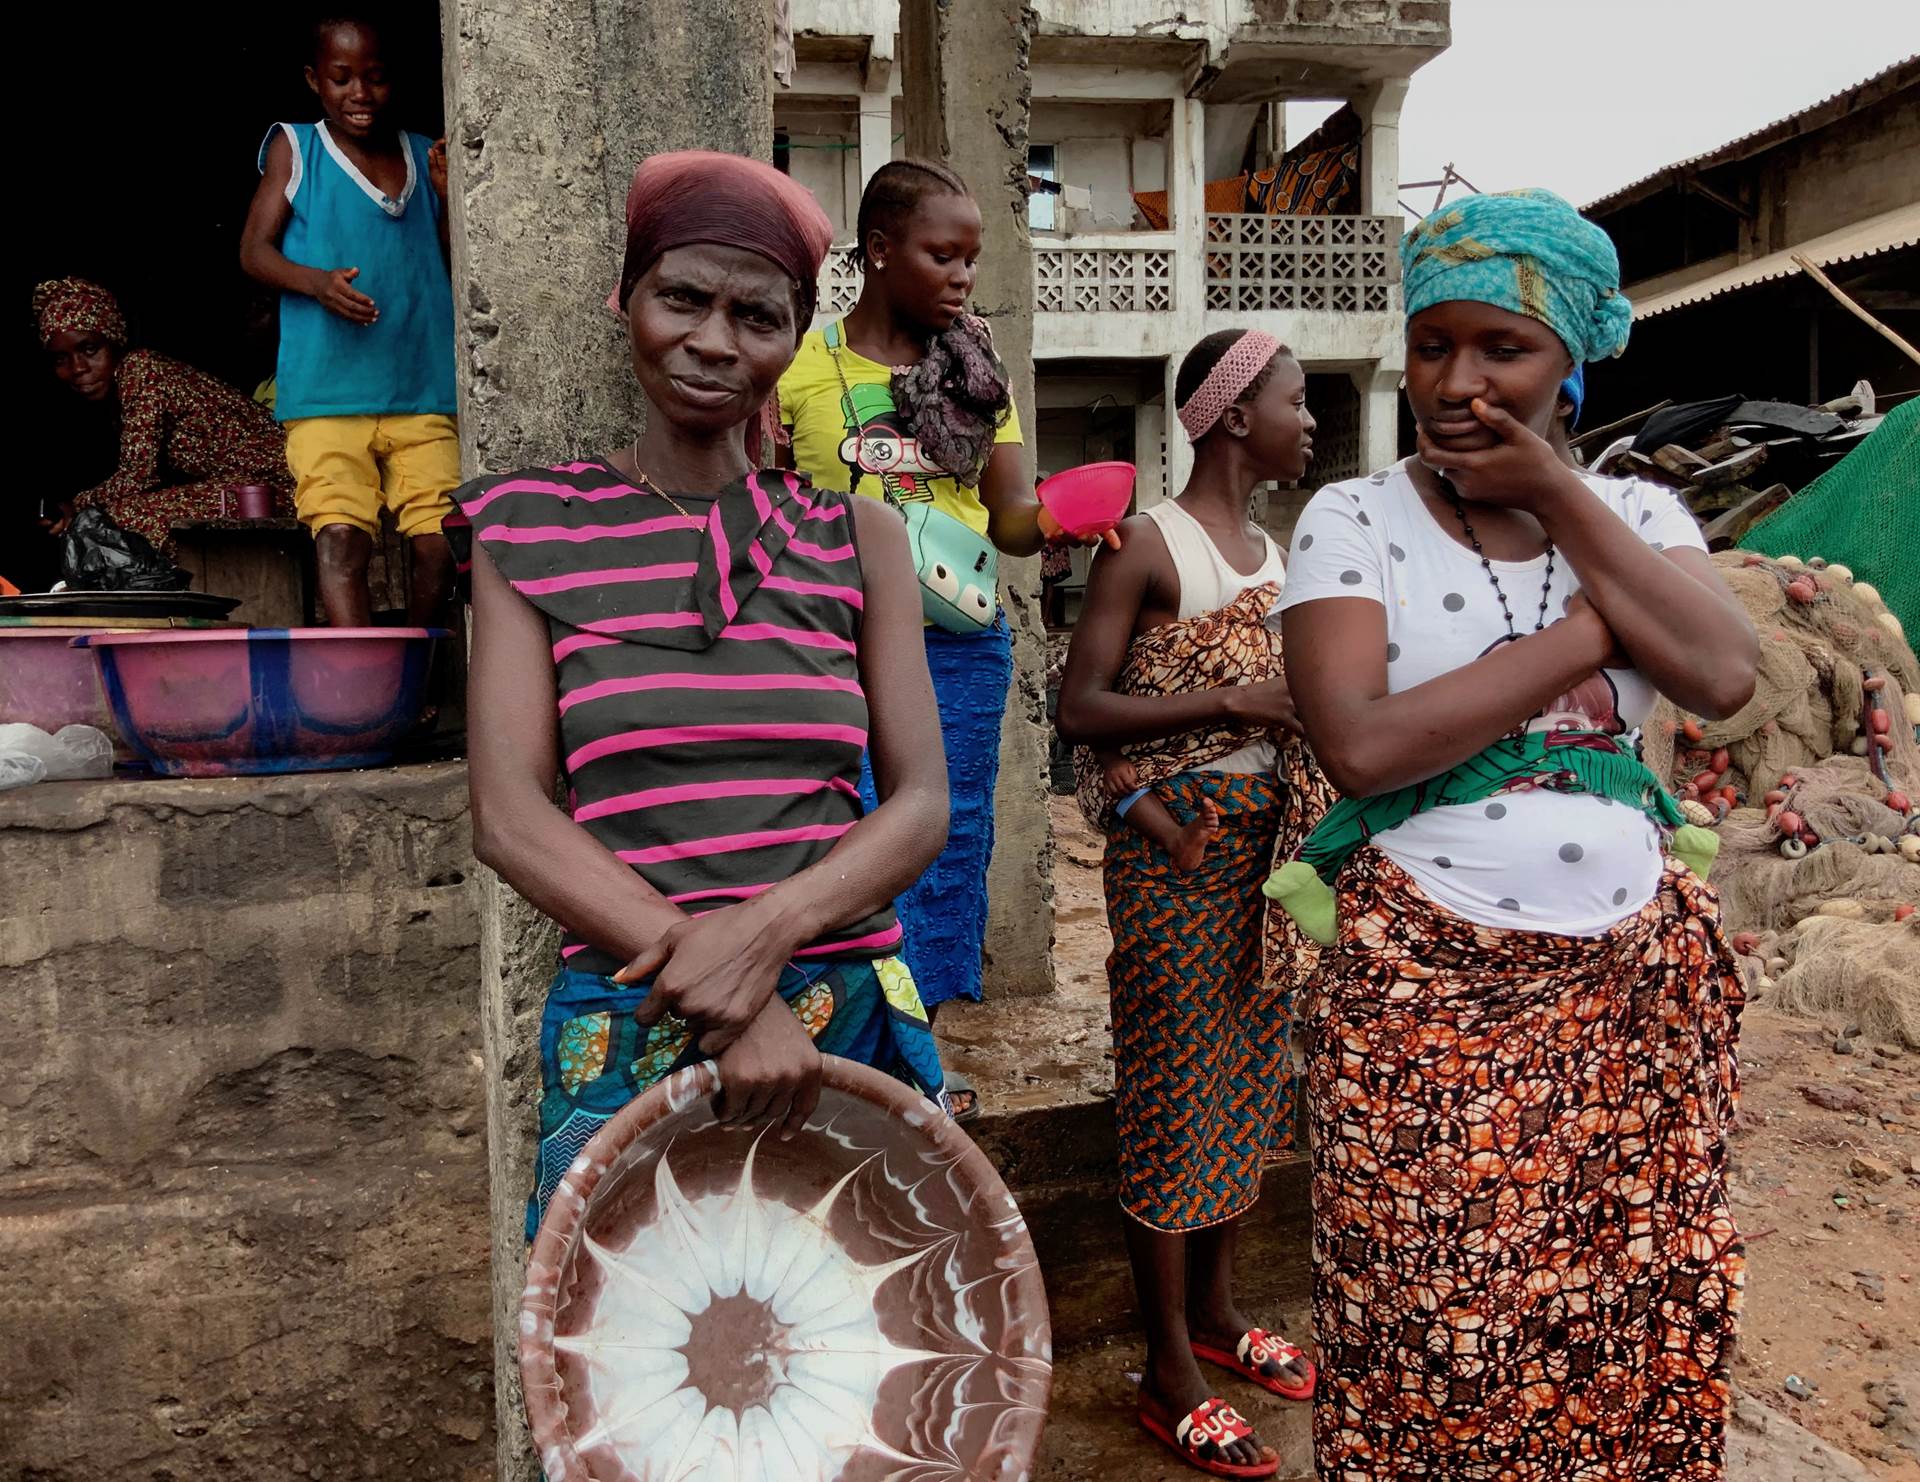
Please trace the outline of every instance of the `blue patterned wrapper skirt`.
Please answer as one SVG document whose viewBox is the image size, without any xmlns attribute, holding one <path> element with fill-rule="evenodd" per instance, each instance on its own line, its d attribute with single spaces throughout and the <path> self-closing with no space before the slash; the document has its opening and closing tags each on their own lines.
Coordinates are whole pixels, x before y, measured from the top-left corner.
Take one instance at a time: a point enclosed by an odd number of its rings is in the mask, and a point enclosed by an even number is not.
<svg viewBox="0 0 1920 1482">
<path fill-rule="evenodd" d="M 895 901 L 904 934 L 904 955 L 928 1008 L 958 997 L 977 1001 L 982 997 L 981 972 L 988 911 L 987 872 L 994 844 L 994 802 L 1002 722 L 1013 670 L 1011 635 L 1003 612 L 991 628 L 966 636 L 929 626 L 925 629 L 927 653 L 940 719 L 949 782 L 950 822 L 947 845 L 926 872 Z M 878 803 L 870 768 L 863 758 L 860 786 L 868 810 Z"/>
<path fill-rule="evenodd" d="M 1115 1101 L 1122 1208 L 1144 1226 L 1170 1233 L 1201 1229 L 1242 1215 L 1258 1198 L 1264 1164 L 1291 1136 L 1291 978 L 1269 976 L 1263 968 L 1264 881 L 1270 871 L 1282 813 L 1281 788 L 1273 776 L 1200 771 L 1180 774 L 1153 789 L 1180 823 L 1188 823 L 1208 800 L 1218 808 L 1222 827 L 1197 871 L 1182 875 L 1161 848 L 1121 822 L 1110 829 L 1102 874 L 1114 946 L 1108 962 L 1115 1062 Z"/>
<path fill-rule="evenodd" d="M 609 977 L 562 966 L 548 987 L 541 1027 L 542 1090 L 535 1188 L 527 1206 L 526 1237 L 532 1242 L 554 1189 L 591 1137 L 630 1101 L 676 1070 L 705 1060 L 684 1020 L 670 1013 L 650 1027 L 640 1025 L 633 1013 L 650 991 L 650 982 L 622 986 Z M 788 963 L 776 987 L 822 1053 L 857 1061 L 894 1076 L 931 1099 L 939 1098 L 944 1079 L 932 1032 L 909 970 L 900 958 Z"/>
</svg>

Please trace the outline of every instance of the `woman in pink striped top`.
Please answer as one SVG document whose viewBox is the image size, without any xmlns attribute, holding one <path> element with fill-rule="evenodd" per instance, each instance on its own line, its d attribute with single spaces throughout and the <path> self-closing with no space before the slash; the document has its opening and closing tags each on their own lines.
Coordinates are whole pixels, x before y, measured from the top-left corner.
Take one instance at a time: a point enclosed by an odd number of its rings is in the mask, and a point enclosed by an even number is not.
<svg viewBox="0 0 1920 1482">
<path fill-rule="evenodd" d="M 813 198 L 769 166 L 731 156 L 683 153 L 646 161 L 629 192 L 627 249 L 618 295 L 648 416 L 630 449 L 473 482 L 455 495 L 473 534 L 474 653 L 471 782 L 476 853 L 567 933 L 543 1017 L 541 1150 L 528 1234 L 578 1148 L 630 1098 L 680 1065 L 717 1057 L 729 1119 L 778 1121 L 783 1136 L 802 1129 L 817 1097 L 822 1051 L 862 1059 L 937 1097 L 942 1077 L 924 1009 L 904 963 L 892 901 L 936 856 L 946 836 L 947 799 L 915 577 L 901 520 L 883 505 L 813 488 L 795 473 L 759 468 L 761 411 L 811 317 L 813 288 L 831 229 Z M 863 750 L 883 782 L 879 807 L 864 812 L 857 789 Z M 564 810 L 551 802 L 556 772 L 568 783 Z"/>
</svg>

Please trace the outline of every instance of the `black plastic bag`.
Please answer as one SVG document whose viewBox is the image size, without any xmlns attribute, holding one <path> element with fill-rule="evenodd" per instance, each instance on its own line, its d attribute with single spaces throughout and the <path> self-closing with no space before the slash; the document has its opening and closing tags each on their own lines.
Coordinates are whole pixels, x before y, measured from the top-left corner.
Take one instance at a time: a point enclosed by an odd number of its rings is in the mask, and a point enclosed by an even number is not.
<svg viewBox="0 0 1920 1482">
<path fill-rule="evenodd" d="M 86 507 L 75 514 L 61 537 L 61 572 L 68 591 L 174 591 L 188 588 L 192 576 L 162 556 L 144 536 L 120 528 L 105 511 L 97 507 Z"/>
</svg>

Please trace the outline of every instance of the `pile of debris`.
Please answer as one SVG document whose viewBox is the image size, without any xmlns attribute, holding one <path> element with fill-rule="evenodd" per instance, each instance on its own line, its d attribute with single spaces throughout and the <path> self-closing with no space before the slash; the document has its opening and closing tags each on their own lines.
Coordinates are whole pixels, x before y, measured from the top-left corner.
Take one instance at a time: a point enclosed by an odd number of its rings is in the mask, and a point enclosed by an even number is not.
<svg viewBox="0 0 1920 1482">
<path fill-rule="evenodd" d="M 1737 543 L 1746 531 L 1860 443 L 1883 420 L 1871 385 L 1861 380 L 1848 395 L 1813 407 L 1770 401 L 1751 401 L 1735 395 L 1681 405 L 1667 402 L 1583 434 L 1572 444 L 1598 474 L 1643 477 L 1676 489 L 1705 528 L 1710 549 L 1719 550 Z"/>
<path fill-rule="evenodd" d="M 1722 848 L 1710 876 L 1721 897 L 1727 926 L 1756 995 L 1787 1011 L 1837 1019 L 1920 1050 L 1920 757 L 1920 663 L 1874 588 L 1822 559 L 1728 551 L 1712 558 L 1754 624 L 1760 640 L 1759 677 L 1753 699 L 1737 714 L 1717 722 L 1686 716 L 1664 701 L 1646 726 L 1645 759 L 1674 789 L 1695 821 L 1717 828 Z"/>
</svg>

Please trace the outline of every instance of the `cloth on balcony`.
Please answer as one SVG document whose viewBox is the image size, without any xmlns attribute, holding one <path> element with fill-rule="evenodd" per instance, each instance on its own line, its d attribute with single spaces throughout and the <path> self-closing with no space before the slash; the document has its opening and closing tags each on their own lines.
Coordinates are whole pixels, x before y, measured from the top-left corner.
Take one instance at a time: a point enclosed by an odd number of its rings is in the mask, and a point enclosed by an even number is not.
<svg viewBox="0 0 1920 1482">
<path fill-rule="evenodd" d="M 1206 182 L 1204 189 L 1204 206 L 1207 214 L 1231 214 L 1246 211 L 1247 176 L 1243 174 L 1228 179 Z M 1171 228 L 1169 192 L 1161 191 L 1133 193 L 1134 202 L 1151 230 L 1165 231 Z"/>
<path fill-rule="evenodd" d="M 1540 320 L 1557 334 L 1577 363 L 1619 356 L 1626 346 L 1632 322 L 1632 305 L 1621 291 L 1618 255 L 1610 237 L 1562 198 L 1542 188 L 1525 188 L 1508 192 L 1465 196 L 1434 212 L 1400 238 L 1400 251 L 1408 319 L 1437 304 L 1454 301 L 1480 302 Z"/>
<path fill-rule="evenodd" d="M 791 0 L 773 0 L 772 15 L 773 25 L 772 70 L 775 81 L 782 88 L 791 88 L 796 64 L 791 13 Z"/>
<path fill-rule="evenodd" d="M 1602 936 L 1581 938 L 1477 925 L 1436 906 L 1403 870 L 1372 848 L 1357 853 L 1341 876 L 1342 922 L 1306 1005 L 1314 1215 L 1313 1320 L 1322 1353 L 1313 1424 L 1317 1474 L 1357 1482 L 1431 1482 L 1474 1475 L 1540 1482 L 1573 1477 L 1719 1479 L 1745 1255 L 1728 1200 L 1725 1139 L 1736 1102 L 1735 1038 L 1743 991 L 1710 888 L 1671 864 L 1654 899 Z"/>
<path fill-rule="evenodd" d="M 1313 216 L 1351 214 L 1358 209 L 1361 120 L 1350 104 L 1342 107 L 1302 142 L 1288 151 L 1277 165 L 1255 173 L 1248 178 L 1246 211 L 1264 214 Z"/>
<path fill-rule="evenodd" d="M 1313 216 L 1351 214 L 1358 209 L 1359 190 L 1360 119 L 1350 105 L 1342 108 L 1274 165 L 1257 172 L 1209 182 L 1204 186 L 1204 203 L 1207 214 L 1256 214 Z M 1151 230 L 1170 229 L 1169 192 L 1134 192 L 1134 202 Z"/>
</svg>

